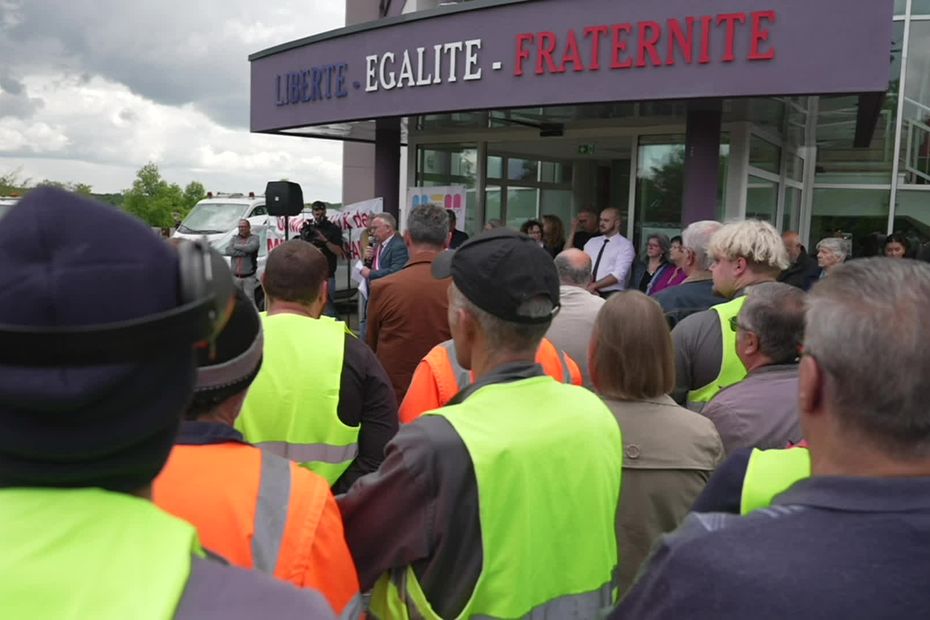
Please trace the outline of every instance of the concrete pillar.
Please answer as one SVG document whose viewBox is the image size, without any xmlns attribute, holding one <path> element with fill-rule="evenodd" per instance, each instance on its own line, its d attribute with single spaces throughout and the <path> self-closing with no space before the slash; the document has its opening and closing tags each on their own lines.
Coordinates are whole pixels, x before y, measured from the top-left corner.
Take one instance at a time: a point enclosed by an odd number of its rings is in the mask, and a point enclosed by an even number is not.
<svg viewBox="0 0 930 620">
<path fill-rule="evenodd" d="M 718 178 L 720 139 L 722 120 L 722 103 L 718 100 L 706 102 L 693 102 L 688 106 L 685 149 L 684 186 L 682 201 L 682 227 L 699 220 L 715 219 L 718 188 Z"/>
<path fill-rule="evenodd" d="M 370 143 L 350 142 L 343 142 L 342 196 L 343 204 L 346 205 L 369 199 L 375 196 L 374 173 L 375 145 Z"/>
<path fill-rule="evenodd" d="M 401 127 L 400 118 L 378 118 L 376 123 L 375 161 L 374 180 L 374 197 L 383 197 L 383 210 L 390 213 L 399 220 L 400 162 L 400 149 Z"/>
</svg>

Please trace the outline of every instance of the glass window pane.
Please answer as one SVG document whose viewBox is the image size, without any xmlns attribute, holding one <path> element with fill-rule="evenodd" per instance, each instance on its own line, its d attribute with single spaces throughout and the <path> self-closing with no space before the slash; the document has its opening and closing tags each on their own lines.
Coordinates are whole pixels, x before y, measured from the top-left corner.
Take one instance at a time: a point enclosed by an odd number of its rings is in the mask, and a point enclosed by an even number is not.
<svg viewBox="0 0 930 620">
<path fill-rule="evenodd" d="M 517 231 L 526 220 L 537 218 L 537 196 L 538 190 L 534 188 L 509 188 L 507 191 L 507 205 L 506 224 Z"/>
<path fill-rule="evenodd" d="M 908 63 L 906 71 L 906 90 L 903 109 L 902 144 L 902 155 L 901 168 L 905 183 L 924 185 L 930 184 L 930 21 L 912 21 Z"/>
<path fill-rule="evenodd" d="M 501 187 L 486 187 L 485 210 L 485 224 L 488 220 L 495 219 L 502 219 L 502 207 L 501 203 L 502 199 Z"/>
<path fill-rule="evenodd" d="M 535 161 L 515 158 L 507 158 L 507 179 L 514 181 L 531 181 L 536 182 L 538 179 L 538 172 L 539 162 Z"/>
<path fill-rule="evenodd" d="M 930 14 L 930 0 L 913 0 L 911 12 L 912 15 L 926 15 Z"/>
<path fill-rule="evenodd" d="M 635 244 L 645 235 L 657 230 L 673 229 L 677 231 L 681 226 L 685 152 L 684 143 L 684 136 L 662 136 L 667 142 L 663 144 L 640 144 L 637 174 Z M 650 136 L 647 141 L 652 142 L 660 137 Z"/>
<path fill-rule="evenodd" d="M 571 183 L 571 165 L 558 162 L 543 161 L 540 165 L 540 181 L 545 183 L 564 184 Z"/>
<path fill-rule="evenodd" d="M 915 239 L 922 243 L 930 241 L 930 192 L 918 190 L 899 190 L 896 196 L 896 207 L 894 223 L 894 230 L 902 232 L 909 238 Z M 917 247 L 911 249 L 916 251 Z"/>
<path fill-rule="evenodd" d="M 682 222 L 682 201 L 684 181 L 684 168 L 685 152 L 683 135 L 666 135 L 662 136 L 644 136 L 640 138 L 636 184 L 636 201 L 634 217 L 634 245 L 639 244 L 644 236 L 658 231 L 671 237 L 680 233 Z M 717 219 L 722 219 L 729 155 L 729 134 L 723 133 L 721 137 L 717 210 Z"/>
<path fill-rule="evenodd" d="M 781 231 L 797 230 L 801 203 L 801 190 L 796 188 L 785 187 L 784 210 Z"/>
<path fill-rule="evenodd" d="M 907 0 L 894 0 L 894 15 L 902 15 L 906 13 L 906 6 Z"/>
<path fill-rule="evenodd" d="M 839 234 L 850 237 L 852 241 L 854 257 L 860 255 L 863 247 L 874 234 L 883 234 L 887 227 L 890 192 L 885 190 L 838 189 L 815 189 L 813 199 L 813 213 L 811 221 L 810 247 L 814 248 L 820 239 Z"/>
<path fill-rule="evenodd" d="M 781 149 L 777 146 L 757 136 L 753 135 L 750 142 L 750 165 L 774 173 L 778 173 L 780 165 Z"/>
<path fill-rule="evenodd" d="M 433 186 L 462 185 L 473 189 L 476 185 L 477 161 L 477 148 L 473 145 L 456 145 L 422 146 L 418 149 L 419 153 L 416 177 L 420 186 Z"/>
<path fill-rule="evenodd" d="M 488 156 L 487 163 L 487 174 L 488 178 L 502 178 L 503 162 L 502 158 L 499 156 Z"/>
<path fill-rule="evenodd" d="M 778 184 L 749 174 L 747 194 L 746 217 L 760 219 L 775 224 L 775 220 L 777 205 Z"/>
<path fill-rule="evenodd" d="M 793 155 L 787 158 L 787 165 L 786 176 L 790 179 L 800 182 L 804 181 L 803 180 L 804 159 Z"/>
<path fill-rule="evenodd" d="M 816 183 L 891 184 L 897 105 L 904 23 L 896 22 L 893 30 L 892 61 L 889 65 L 889 91 L 878 117 L 870 146 L 863 148 L 855 147 L 854 142 L 859 100 L 857 96 L 821 97 L 817 117 L 816 139 L 818 148 Z"/>
</svg>

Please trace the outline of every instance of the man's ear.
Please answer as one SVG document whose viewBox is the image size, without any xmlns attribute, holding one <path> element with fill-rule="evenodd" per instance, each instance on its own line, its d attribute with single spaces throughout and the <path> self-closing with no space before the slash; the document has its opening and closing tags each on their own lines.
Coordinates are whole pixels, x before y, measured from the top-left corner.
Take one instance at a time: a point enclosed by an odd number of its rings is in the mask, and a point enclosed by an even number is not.
<svg viewBox="0 0 930 620">
<path fill-rule="evenodd" d="M 747 271 L 748 267 L 748 261 L 743 257 L 737 257 L 734 263 L 734 275 L 738 277 L 742 275 Z"/>
<path fill-rule="evenodd" d="M 323 280 L 321 287 L 320 295 L 317 300 L 321 301 L 325 305 L 329 295 L 329 282 L 328 278 Z"/>
<path fill-rule="evenodd" d="M 758 353 L 760 349 L 759 344 L 760 340 L 757 334 L 750 332 L 745 332 L 744 334 L 743 349 L 746 355 L 754 355 Z M 740 339 L 737 339 L 738 344 Z M 736 345 L 739 347 L 739 344 Z"/>
<path fill-rule="evenodd" d="M 801 358 L 799 365 L 799 410 L 802 415 L 809 415 L 819 409 L 822 402 L 825 383 L 825 374 L 823 370 L 812 356 L 806 355 Z"/>
<path fill-rule="evenodd" d="M 450 248 L 453 233 L 451 231 L 447 234 L 446 239 L 443 248 L 446 249 Z"/>
<path fill-rule="evenodd" d="M 478 328 L 478 323 L 474 315 L 465 308 L 460 308 L 457 310 L 458 322 L 458 326 L 462 333 L 467 336 L 470 340 L 474 338 Z"/>
<path fill-rule="evenodd" d="M 406 246 L 409 247 L 412 245 L 412 239 L 410 235 L 409 230 L 405 230 L 403 234 L 403 239 Z"/>
</svg>

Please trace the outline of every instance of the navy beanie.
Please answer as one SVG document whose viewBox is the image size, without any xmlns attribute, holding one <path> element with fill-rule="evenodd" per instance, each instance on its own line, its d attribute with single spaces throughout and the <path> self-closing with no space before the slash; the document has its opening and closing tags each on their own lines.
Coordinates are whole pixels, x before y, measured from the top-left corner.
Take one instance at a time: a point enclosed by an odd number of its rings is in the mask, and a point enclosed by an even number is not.
<svg viewBox="0 0 930 620">
<path fill-rule="evenodd" d="M 138 362 L 102 365 L 45 367 L 0 365 L 0 487 L 97 487 L 126 492 L 144 487 L 158 474 L 171 450 L 181 415 L 192 394 L 195 376 L 194 352 L 189 342 L 151 354 L 142 351 Z M 27 326 L 81 326 L 135 319 L 174 308 L 180 304 L 177 251 L 140 221 L 112 207 L 56 189 L 34 189 L 0 221 L 0 324 Z"/>
</svg>

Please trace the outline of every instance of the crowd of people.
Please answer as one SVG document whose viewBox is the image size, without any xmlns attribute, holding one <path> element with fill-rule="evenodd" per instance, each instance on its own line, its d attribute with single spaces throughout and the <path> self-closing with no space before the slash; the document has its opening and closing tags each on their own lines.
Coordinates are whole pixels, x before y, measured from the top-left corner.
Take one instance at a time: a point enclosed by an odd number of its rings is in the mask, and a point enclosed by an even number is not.
<svg viewBox="0 0 930 620">
<path fill-rule="evenodd" d="M 45 187 L 31 192 L 0 223 L 0 406 L 0 528 L 5 544 L 0 566 L 0 615 L 6 617 L 258 618 L 782 618 L 787 617 L 914 618 L 930 616 L 925 577 L 930 566 L 930 348 L 930 323 L 922 317 L 930 302 L 930 264 L 914 259 L 906 236 L 889 235 L 883 257 L 852 259 L 844 236 L 822 239 L 813 260 L 797 236 L 759 220 L 691 222 L 677 238 L 647 234 L 640 256 L 624 235 L 618 209 L 583 210 L 568 232 L 555 215 L 526 223 L 526 235 L 499 224 L 465 239 L 445 209 L 425 204 L 410 210 L 402 232 L 390 214 L 376 215 L 365 274 L 371 283 L 363 338 L 327 313 L 334 257 L 342 251 L 321 226 L 270 251 L 261 281 L 267 309 L 259 314 L 243 280 L 255 277 L 246 227 L 221 256 L 202 242 L 166 243 L 129 215 L 73 194 Z"/>
</svg>

